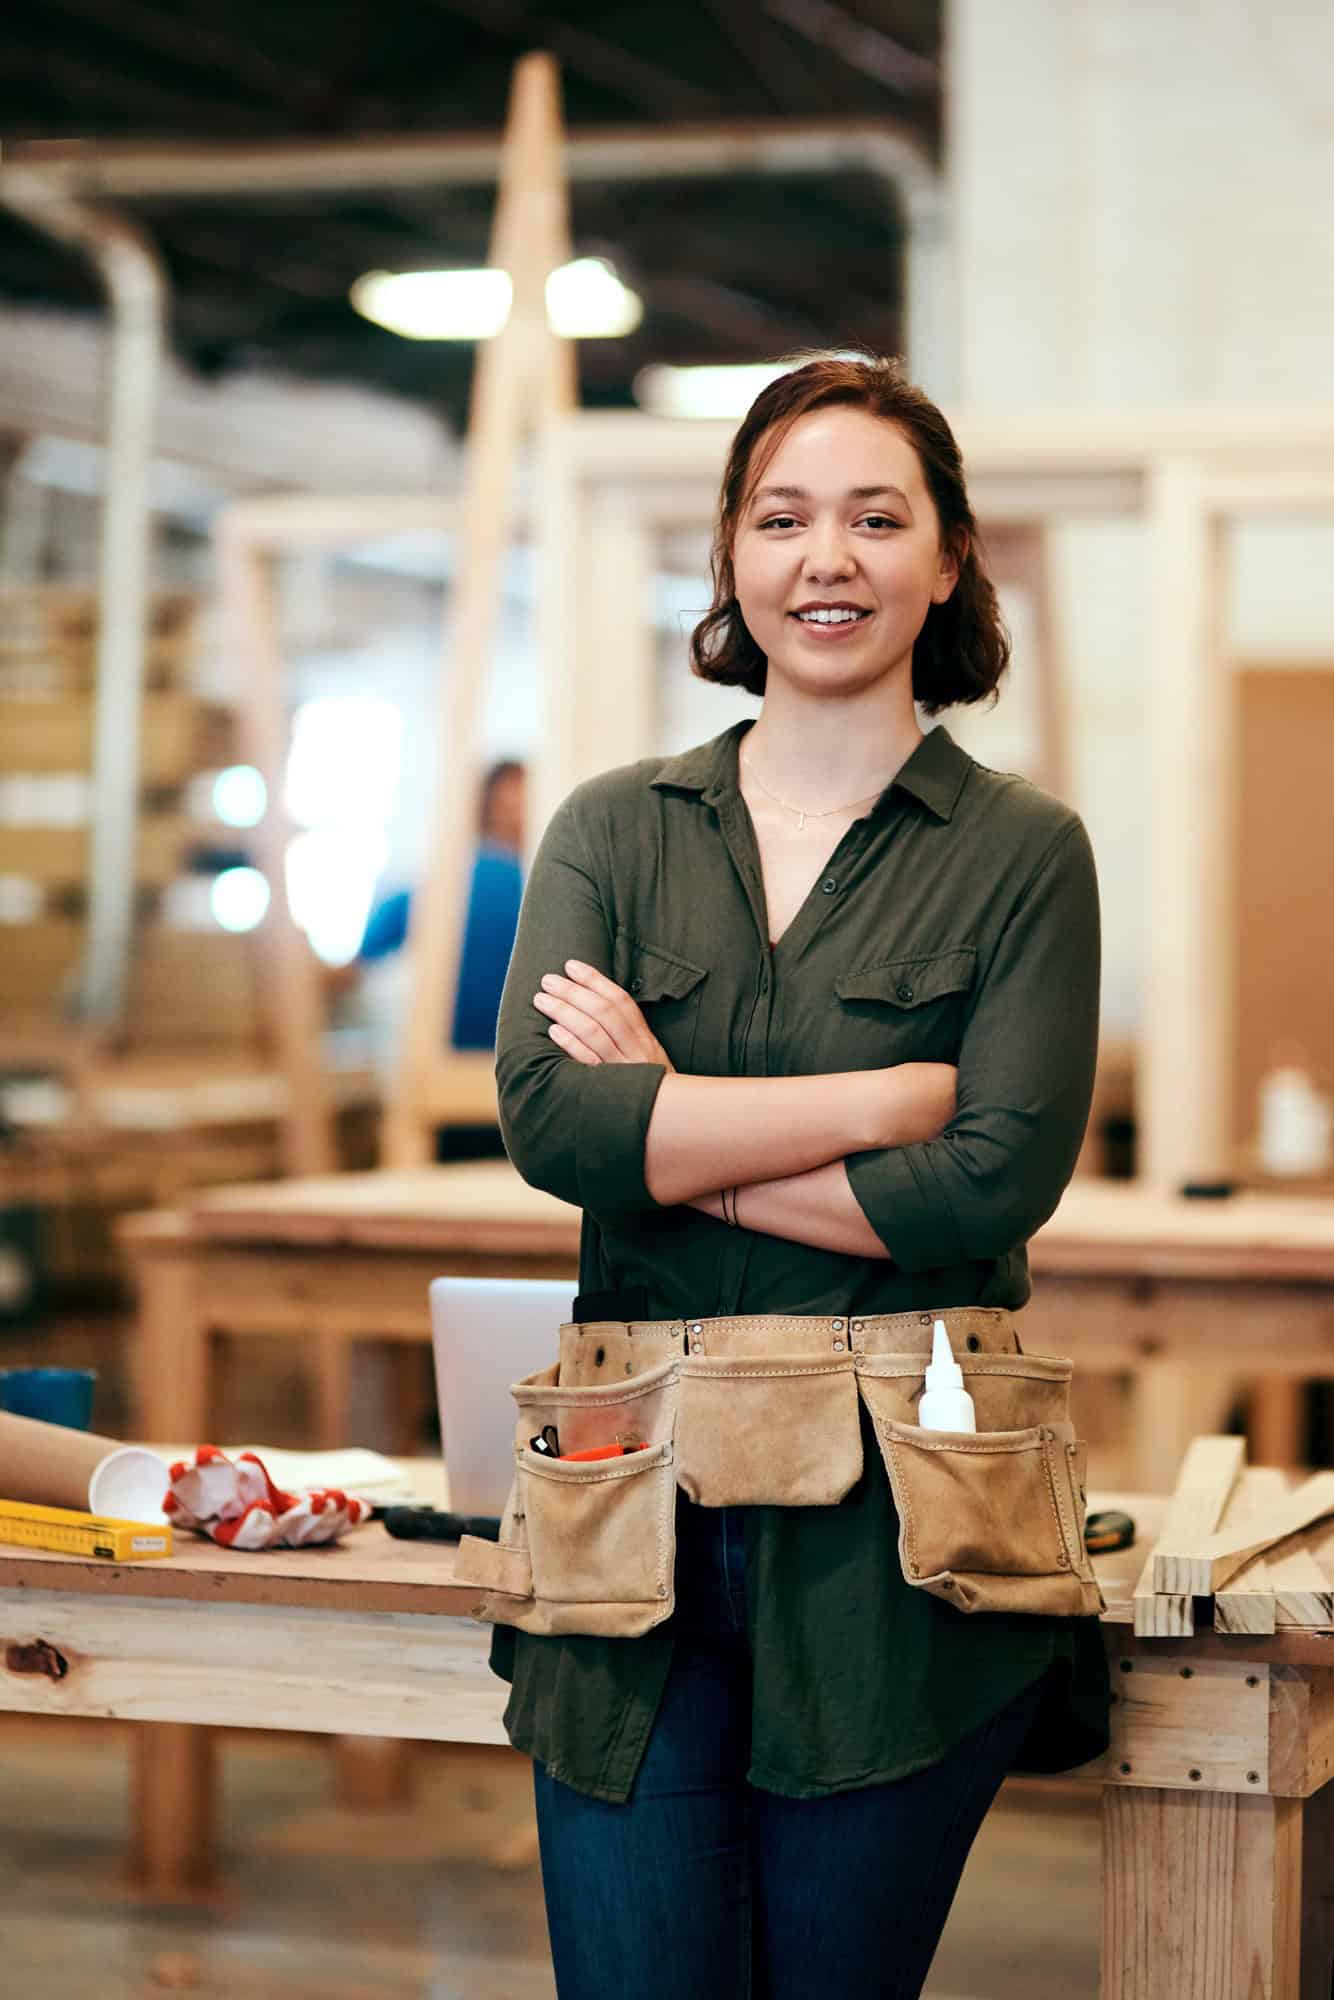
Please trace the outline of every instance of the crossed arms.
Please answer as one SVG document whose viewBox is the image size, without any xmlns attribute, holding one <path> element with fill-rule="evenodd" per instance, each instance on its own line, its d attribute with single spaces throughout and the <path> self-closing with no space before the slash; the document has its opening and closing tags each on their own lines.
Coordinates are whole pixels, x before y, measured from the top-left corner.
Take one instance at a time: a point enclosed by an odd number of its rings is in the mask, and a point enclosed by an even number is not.
<svg viewBox="0 0 1334 2000">
<path fill-rule="evenodd" d="M 593 967 L 571 959 L 562 974 L 546 973 L 532 1003 L 550 1020 L 548 1034 L 565 1056 L 590 1068 L 605 1064 L 654 1063 L 666 1071 L 652 1108 L 645 1141 L 645 1184 L 654 1202 L 664 1206 L 691 1204 L 723 1220 L 720 1189 L 738 1189 L 737 1219 L 750 1229 L 846 1254 L 887 1259 L 891 1254 L 871 1226 L 850 1187 L 843 1160 L 851 1153 L 934 1138 L 943 1131 L 955 1108 L 955 1069 L 947 1064 L 911 1063 L 878 1070 L 795 1077 L 723 1078 L 679 1075 L 630 995 Z"/>
<path fill-rule="evenodd" d="M 1096 878 L 1086 833 L 1072 817 L 1006 898 L 970 1007 L 957 1064 L 918 1064 L 813 1076 L 722 1077 L 676 1074 L 635 1003 L 611 977 L 604 860 L 595 867 L 569 801 L 553 819 L 530 878 L 498 1027 L 497 1076 L 501 1123 L 511 1159 L 528 1181 L 605 1219 L 686 1203 L 720 1215 L 719 1190 L 737 1186 L 740 1221 L 749 1229 L 856 1256 L 890 1259 L 909 1272 L 1001 1258 L 1026 1241 L 1054 1211 L 1073 1170 L 1088 1114 L 1097 1044 L 1098 922 Z"/>
</svg>

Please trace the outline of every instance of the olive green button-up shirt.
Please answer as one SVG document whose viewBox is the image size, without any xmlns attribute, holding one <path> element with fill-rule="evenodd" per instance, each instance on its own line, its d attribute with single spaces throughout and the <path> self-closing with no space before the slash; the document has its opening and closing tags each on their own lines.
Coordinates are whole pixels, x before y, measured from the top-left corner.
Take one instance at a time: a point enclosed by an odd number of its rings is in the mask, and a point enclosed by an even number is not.
<svg viewBox="0 0 1334 2000">
<path fill-rule="evenodd" d="M 583 1208 L 580 1289 L 646 1286 L 650 1318 L 752 1313 L 865 1314 L 975 1304 L 1016 1309 L 1030 1296 L 1025 1241 L 1052 1214 L 1074 1167 L 1090 1105 L 1097 1037 L 1100 928 L 1090 843 L 1077 814 L 1023 780 L 981 767 L 939 726 L 927 735 L 871 809 L 848 830 L 776 947 L 770 948 L 758 846 L 737 779 L 742 722 L 695 750 L 614 770 L 579 787 L 554 815 L 531 870 L 500 1016 L 496 1062 L 502 1125 L 510 1156 L 525 1179 Z M 904 1582 L 897 1558 L 897 1518 L 874 1434 L 867 1427 L 864 1476 L 838 1507 L 747 1509 L 747 1592 L 754 1675 L 751 1783 L 794 1797 L 815 1796 L 895 1778 L 934 1762 L 1036 1677 L 1055 1667 L 1022 1763 L 1026 1769 L 1066 1769 L 1107 1747 L 1108 1675 L 1097 1620 L 961 1612 Z M 657 1205 L 645 1186 L 645 1136 L 664 1071 L 656 1065 L 582 1065 L 560 1053 L 531 997 L 571 957 L 598 967 L 633 994 L 679 1072 L 726 1076 L 812 1075 L 931 1059 L 958 1064 L 957 1112 L 938 1140 L 853 1154 L 846 1164 L 852 1191 L 892 1261 L 854 1257 L 720 1224 L 699 1209 Z M 511 1741 L 576 1789 L 615 1802 L 628 1798 L 670 1666 L 672 1619 L 635 1640 L 535 1636 L 497 1627 L 491 1664 L 512 1686 L 505 1719 Z"/>
</svg>

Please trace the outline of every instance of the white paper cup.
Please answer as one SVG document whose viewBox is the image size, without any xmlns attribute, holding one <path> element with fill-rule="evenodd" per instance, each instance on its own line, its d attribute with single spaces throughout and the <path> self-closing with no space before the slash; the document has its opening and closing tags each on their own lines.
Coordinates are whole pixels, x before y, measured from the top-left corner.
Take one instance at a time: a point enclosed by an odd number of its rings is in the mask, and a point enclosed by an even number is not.
<svg viewBox="0 0 1334 2000">
<path fill-rule="evenodd" d="M 155 1523 L 167 1520 L 161 1504 L 170 1483 L 168 1464 L 155 1454 L 141 1447 L 123 1446 L 105 1456 L 94 1469 L 88 1483 L 88 1511 L 106 1518 Z"/>
</svg>

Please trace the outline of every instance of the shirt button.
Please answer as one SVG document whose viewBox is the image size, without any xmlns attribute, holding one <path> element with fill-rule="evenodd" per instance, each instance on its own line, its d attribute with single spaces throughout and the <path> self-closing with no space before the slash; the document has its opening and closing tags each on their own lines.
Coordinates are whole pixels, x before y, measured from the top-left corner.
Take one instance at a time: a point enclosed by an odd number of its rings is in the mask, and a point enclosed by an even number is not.
<svg viewBox="0 0 1334 2000">
<path fill-rule="evenodd" d="M 641 977 L 635 977 L 631 982 L 631 991 L 636 994 L 642 991 L 643 981 Z"/>
<path fill-rule="evenodd" d="M 829 895 L 834 895 L 837 891 L 838 885 L 837 881 L 834 877 L 830 876 L 824 879 L 821 884 L 821 889 L 824 894 Z"/>
<path fill-rule="evenodd" d="M 914 990 L 910 983 L 902 982 L 896 987 L 896 995 L 899 1000 L 906 1003 L 912 1000 L 914 996 Z"/>
</svg>

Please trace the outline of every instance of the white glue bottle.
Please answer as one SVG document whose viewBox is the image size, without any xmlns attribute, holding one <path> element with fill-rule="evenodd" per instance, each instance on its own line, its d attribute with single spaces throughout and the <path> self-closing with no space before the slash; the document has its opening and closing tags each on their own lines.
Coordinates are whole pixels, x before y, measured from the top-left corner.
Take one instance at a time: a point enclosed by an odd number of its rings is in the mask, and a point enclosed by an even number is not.
<svg viewBox="0 0 1334 2000">
<path fill-rule="evenodd" d="M 934 1323 L 932 1358 L 925 1372 L 924 1392 L 918 1407 L 918 1423 L 921 1428 L 958 1432 L 976 1432 L 976 1420 L 973 1399 L 963 1386 L 962 1372 L 953 1355 L 945 1323 L 938 1317 Z"/>
</svg>

